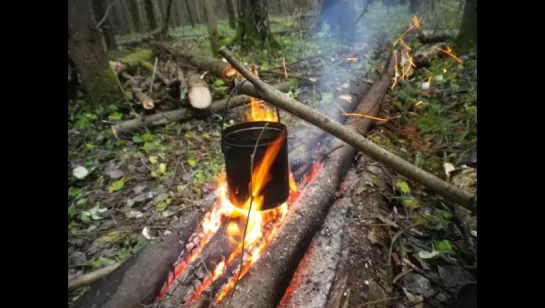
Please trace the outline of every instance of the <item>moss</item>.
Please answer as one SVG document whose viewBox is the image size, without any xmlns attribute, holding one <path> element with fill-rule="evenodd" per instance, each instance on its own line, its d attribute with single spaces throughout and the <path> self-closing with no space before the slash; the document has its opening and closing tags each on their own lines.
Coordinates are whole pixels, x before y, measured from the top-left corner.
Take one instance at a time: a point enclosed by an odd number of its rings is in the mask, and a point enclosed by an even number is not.
<svg viewBox="0 0 545 308">
<path fill-rule="evenodd" d="M 114 72 L 108 67 L 107 69 L 99 73 L 95 74 L 92 79 L 88 92 L 89 101 L 96 106 L 101 105 L 103 106 L 117 103 L 121 101 L 125 101 L 126 99 L 120 85 L 119 81 L 116 76 Z"/>
<path fill-rule="evenodd" d="M 140 50 L 135 52 L 127 55 L 120 60 L 122 62 L 130 66 L 134 67 L 135 66 L 142 66 L 146 68 L 146 69 L 153 70 L 153 66 L 150 62 L 154 61 L 153 60 L 154 54 L 152 49 L 142 49 Z"/>
</svg>

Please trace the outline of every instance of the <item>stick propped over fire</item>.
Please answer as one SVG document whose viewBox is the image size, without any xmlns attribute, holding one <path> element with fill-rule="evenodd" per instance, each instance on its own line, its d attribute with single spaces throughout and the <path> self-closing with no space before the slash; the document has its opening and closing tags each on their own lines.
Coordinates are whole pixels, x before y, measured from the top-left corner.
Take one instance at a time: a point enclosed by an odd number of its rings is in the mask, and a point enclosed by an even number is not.
<svg viewBox="0 0 545 308">
<path fill-rule="evenodd" d="M 237 281 L 243 278 L 250 268 L 261 256 L 281 223 L 287 214 L 289 206 L 298 198 L 297 187 L 288 165 L 287 129 L 285 125 L 279 122 L 278 111 L 266 102 L 252 97 L 247 122 L 236 124 L 222 131 L 222 150 L 224 154 L 226 170 L 219 176 L 217 192 L 218 199 L 217 204 L 206 216 L 174 266 L 156 301 L 173 301 L 190 305 L 213 283 L 221 277 L 222 285 L 212 294 L 217 304 L 233 289 Z M 193 285 L 191 276 L 197 273 L 189 273 L 199 266 L 200 261 L 208 273 Z M 176 281 L 189 287 L 171 298 L 167 297 Z M 218 240 L 218 235 L 223 236 L 224 240 Z M 309 176 L 306 181 L 312 180 Z"/>
</svg>

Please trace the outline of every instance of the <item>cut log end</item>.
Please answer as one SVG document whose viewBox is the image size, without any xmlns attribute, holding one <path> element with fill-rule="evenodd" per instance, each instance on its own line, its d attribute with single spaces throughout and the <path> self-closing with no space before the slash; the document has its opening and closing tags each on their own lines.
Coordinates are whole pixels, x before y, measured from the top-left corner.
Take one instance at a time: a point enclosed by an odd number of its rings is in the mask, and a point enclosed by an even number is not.
<svg viewBox="0 0 545 308">
<path fill-rule="evenodd" d="M 199 86 L 198 87 L 194 87 L 189 90 L 189 100 L 192 107 L 199 109 L 203 109 L 209 107 L 212 102 L 212 96 L 210 91 L 207 87 Z"/>
</svg>

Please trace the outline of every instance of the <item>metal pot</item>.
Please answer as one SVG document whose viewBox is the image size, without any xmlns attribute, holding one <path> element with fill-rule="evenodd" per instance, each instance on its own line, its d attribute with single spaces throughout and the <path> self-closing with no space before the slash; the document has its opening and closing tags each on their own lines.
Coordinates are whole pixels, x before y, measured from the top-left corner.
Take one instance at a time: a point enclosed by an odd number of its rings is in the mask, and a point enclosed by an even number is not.
<svg viewBox="0 0 545 308">
<path fill-rule="evenodd" d="M 456 295 L 456 308 L 477 308 L 477 282 L 473 283 L 469 283 L 462 286 L 458 291 Z"/>
<path fill-rule="evenodd" d="M 250 196 L 250 184 L 251 156 L 258 140 L 254 162 L 254 168 L 259 166 L 268 147 L 278 138 L 283 138 L 281 147 L 270 168 L 269 175 L 269 179 L 261 191 L 264 197 L 264 202 L 260 210 L 266 210 L 274 208 L 285 202 L 289 196 L 289 176 L 288 159 L 287 136 L 287 128 L 284 124 L 277 122 L 255 121 L 257 122 L 247 122 L 234 125 L 223 130 L 222 135 L 222 151 L 224 156 L 228 189 L 228 198 L 234 205 L 243 204 Z M 267 122 L 267 127 L 263 130 Z M 259 137 L 262 132 L 261 139 Z"/>
</svg>

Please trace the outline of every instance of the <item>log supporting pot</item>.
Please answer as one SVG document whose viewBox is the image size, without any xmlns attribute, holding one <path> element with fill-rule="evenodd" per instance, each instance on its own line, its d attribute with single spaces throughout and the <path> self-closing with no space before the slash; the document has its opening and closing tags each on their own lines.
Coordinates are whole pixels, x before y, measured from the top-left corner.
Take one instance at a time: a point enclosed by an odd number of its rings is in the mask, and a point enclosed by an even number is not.
<svg viewBox="0 0 545 308">
<path fill-rule="evenodd" d="M 268 210 L 279 206 L 289 198 L 289 174 L 287 140 L 287 127 L 283 124 L 278 122 L 256 121 L 237 124 L 224 129 L 222 133 L 222 151 L 224 156 L 228 189 L 228 198 L 234 206 L 243 204 L 250 197 L 251 159 L 252 154 L 256 148 L 254 160 L 254 171 L 261 163 L 269 147 L 277 140 L 282 144 L 269 169 L 266 183 L 261 190 L 264 200 L 260 210 Z"/>
</svg>

